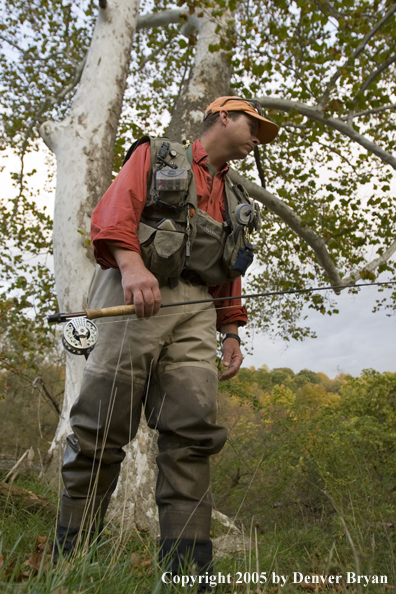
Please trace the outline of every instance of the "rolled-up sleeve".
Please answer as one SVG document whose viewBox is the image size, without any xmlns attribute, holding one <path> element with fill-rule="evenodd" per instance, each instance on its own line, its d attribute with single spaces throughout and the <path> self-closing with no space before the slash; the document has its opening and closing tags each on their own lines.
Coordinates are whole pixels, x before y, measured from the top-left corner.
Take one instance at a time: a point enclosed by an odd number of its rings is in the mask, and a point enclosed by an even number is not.
<svg viewBox="0 0 396 594">
<path fill-rule="evenodd" d="M 150 143 L 145 143 L 137 148 L 99 202 L 92 215 L 91 228 L 91 239 L 96 260 L 103 269 L 118 267 L 116 262 L 108 246 L 110 244 L 140 253 L 140 246 L 137 234 L 137 230 L 143 209 L 146 203 L 147 188 L 150 172 Z"/>
<path fill-rule="evenodd" d="M 215 302 L 217 317 L 216 327 L 219 332 L 223 325 L 231 323 L 236 323 L 240 326 L 244 326 L 248 322 L 248 317 L 246 307 L 242 306 L 241 299 L 227 299 L 227 297 L 242 295 L 242 285 L 241 278 L 237 278 L 234 282 L 229 281 L 220 286 L 210 288 L 210 292 L 213 298 L 225 297 L 224 301 L 219 301 Z"/>
</svg>

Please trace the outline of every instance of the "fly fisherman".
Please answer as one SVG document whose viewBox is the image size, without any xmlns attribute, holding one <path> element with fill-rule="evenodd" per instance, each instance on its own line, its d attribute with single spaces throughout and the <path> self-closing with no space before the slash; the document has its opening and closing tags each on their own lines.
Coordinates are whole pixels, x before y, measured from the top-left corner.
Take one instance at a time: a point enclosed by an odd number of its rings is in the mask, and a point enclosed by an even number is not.
<svg viewBox="0 0 396 594">
<path fill-rule="evenodd" d="M 62 471 L 64 486 L 53 561 L 70 552 L 76 544 L 81 526 L 87 534 L 100 530 L 111 495 L 116 487 L 124 452 L 122 448 L 134 438 L 138 428 L 142 406 L 149 426 L 158 430 L 158 477 L 156 491 L 161 536 L 160 563 L 166 559 L 171 571 L 176 574 L 184 558 L 193 562 L 201 573 L 211 571 L 212 545 L 210 540 L 211 502 L 209 457 L 223 449 L 227 431 L 216 423 L 218 380 L 226 380 L 237 374 L 242 361 L 238 328 L 247 322 L 246 310 L 239 301 L 228 301 L 225 297 L 241 294 L 241 277 L 253 259 L 253 248 L 247 233 L 259 228 L 258 212 L 241 185 L 233 186 L 227 175 L 227 161 L 243 159 L 259 144 L 271 142 L 277 136 L 278 126 L 262 116 L 261 107 L 257 102 L 234 97 L 222 97 L 215 100 L 205 112 L 201 138 L 187 148 L 169 140 L 145 137 L 132 146 L 122 169 L 97 206 L 92 217 L 92 239 L 97 263 L 88 298 L 89 307 L 98 308 L 134 303 L 137 317 L 122 316 L 123 323 L 99 322 L 100 338 L 85 367 L 80 395 L 71 410 L 72 435 L 68 436 Z M 219 303 L 176 306 L 170 310 L 159 309 L 161 304 L 207 299 L 209 295 L 226 299 Z M 218 377 L 216 367 L 216 329 L 223 334 L 223 363 L 226 370 Z M 210 586 L 202 583 L 198 592 L 210 591 Z"/>
</svg>

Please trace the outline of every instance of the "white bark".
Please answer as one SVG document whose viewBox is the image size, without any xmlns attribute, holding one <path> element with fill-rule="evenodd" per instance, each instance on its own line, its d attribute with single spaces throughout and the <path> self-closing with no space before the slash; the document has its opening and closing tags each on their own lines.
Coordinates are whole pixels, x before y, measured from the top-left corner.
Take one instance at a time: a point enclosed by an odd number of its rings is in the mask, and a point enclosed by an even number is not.
<svg viewBox="0 0 396 594">
<path fill-rule="evenodd" d="M 188 15 L 189 13 L 187 9 L 173 10 L 167 10 L 155 13 L 150 13 L 144 14 L 139 17 L 137 21 L 137 30 L 138 30 L 156 27 L 162 27 L 170 24 L 174 24 L 179 22 L 181 18 Z"/>
<path fill-rule="evenodd" d="M 139 0 L 109 0 L 106 9 L 100 10 L 85 68 L 70 112 L 67 118 L 60 123 L 46 122 L 41 129 L 42 137 L 57 157 L 57 182 L 54 221 L 54 254 L 57 294 L 61 311 L 79 311 L 86 308 L 86 297 L 94 266 L 91 248 L 86 243 L 90 228 L 90 216 L 94 207 L 110 183 L 115 139 L 124 94 L 132 44 L 139 7 Z M 84 365 L 84 358 L 67 354 L 65 399 L 60 422 L 49 452 L 50 461 L 49 476 L 58 477 L 65 438 L 70 431 L 69 420 L 70 409 L 78 394 Z M 136 463 L 128 467 L 128 473 L 132 478 L 127 482 L 131 485 L 137 484 L 132 477 L 145 473 L 147 457 L 144 452 L 148 436 L 143 434 L 143 444 L 137 438 L 133 446 Z M 151 482 L 149 487 L 146 477 L 138 482 L 136 493 L 129 487 L 128 497 L 144 504 L 154 509 L 153 497 L 149 495 L 153 482 L 153 469 L 148 476 Z M 135 514 L 140 510 L 137 504 Z"/>
<path fill-rule="evenodd" d="M 231 68 L 224 51 L 210 52 L 209 46 L 219 44 L 220 34 L 216 32 L 217 26 L 225 27 L 227 22 L 231 17 L 231 13 L 226 10 L 220 20 L 214 19 L 209 11 L 198 10 L 200 16 L 192 15 L 187 23 L 182 29 L 183 34 L 191 34 L 194 27 L 198 32 L 198 36 L 194 61 L 189 80 L 181 93 L 166 134 L 171 138 L 179 141 L 184 139 L 194 140 L 200 136 L 204 112 L 207 105 L 217 97 L 230 94 L 230 86 Z"/>
</svg>

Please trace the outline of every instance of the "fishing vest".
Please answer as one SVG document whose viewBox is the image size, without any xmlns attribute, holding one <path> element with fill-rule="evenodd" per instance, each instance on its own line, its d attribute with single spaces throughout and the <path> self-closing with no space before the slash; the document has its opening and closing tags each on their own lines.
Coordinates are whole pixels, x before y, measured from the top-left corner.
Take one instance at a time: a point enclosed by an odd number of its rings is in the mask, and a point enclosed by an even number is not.
<svg viewBox="0 0 396 594">
<path fill-rule="evenodd" d="M 146 136 L 132 144 L 125 158 L 124 164 L 140 144 L 149 141 L 151 150 L 151 172 L 149 178 L 146 204 L 143 210 L 137 232 L 144 264 L 154 275 L 176 281 L 190 272 L 208 286 L 222 285 L 227 281 L 232 281 L 244 274 L 252 262 L 255 246 L 249 241 L 249 233 L 261 228 L 260 209 L 240 184 L 234 186 L 226 176 L 225 185 L 225 221 L 221 223 L 216 221 L 197 206 L 197 194 L 195 180 L 191 169 L 192 157 L 191 144 L 188 152 L 182 144 L 163 138 L 153 138 Z"/>
</svg>

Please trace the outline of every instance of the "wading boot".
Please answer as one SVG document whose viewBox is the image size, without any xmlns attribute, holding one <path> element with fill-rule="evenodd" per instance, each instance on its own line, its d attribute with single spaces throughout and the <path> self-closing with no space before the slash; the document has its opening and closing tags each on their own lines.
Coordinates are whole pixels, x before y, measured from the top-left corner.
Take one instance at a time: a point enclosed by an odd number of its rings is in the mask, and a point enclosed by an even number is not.
<svg viewBox="0 0 396 594">
<path fill-rule="evenodd" d="M 211 540 L 198 540 L 181 538 L 183 539 L 161 539 L 160 543 L 159 558 L 159 562 L 162 567 L 163 572 L 169 572 L 171 581 L 174 576 L 196 576 L 195 584 L 198 584 L 197 589 L 197 594 L 211 593 L 210 578 L 213 572 L 212 559 L 213 555 Z"/>
<path fill-rule="evenodd" d="M 103 523 L 100 524 L 99 527 L 95 526 L 91 527 L 88 534 L 86 529 L 81 530 L 81 536 L 79 527 L 69 527 L 63 526 L 58 523 L 57 526 L 57 534 L 52 546 L 52 562 L 56 565 L 60 559 L 66 559 L 70 560 L 75 550 L 77 543 L 79 546 L 83 545 L 87 537 L 88 537 L 90 545 L 95 539 L 98 543 L 103 529 Z"/>
</svg>

